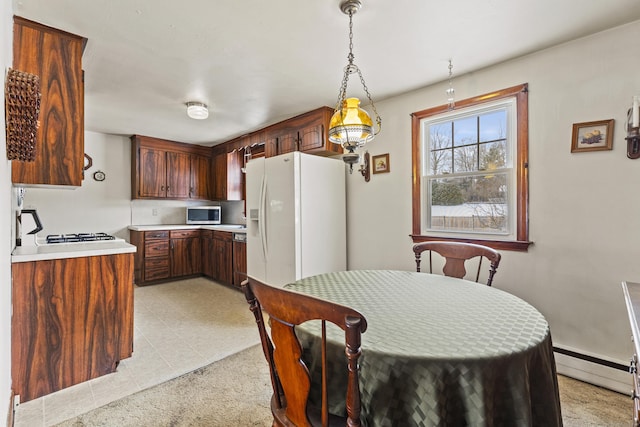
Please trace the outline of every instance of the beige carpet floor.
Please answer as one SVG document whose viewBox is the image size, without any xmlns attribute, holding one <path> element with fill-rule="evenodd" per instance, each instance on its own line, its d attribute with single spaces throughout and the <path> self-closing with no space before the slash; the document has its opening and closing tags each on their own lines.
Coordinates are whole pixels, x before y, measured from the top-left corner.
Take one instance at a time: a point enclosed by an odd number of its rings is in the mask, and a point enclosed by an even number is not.
<svg viewBox="0 0 640 427">
<path fill-rule="evenodd" d="M 57 425 L 57 427 L 177 427 L 270 426 L 272 421 L 269 406 L 271 387 L 267 368 L 260 346 L 253 347 L 172 380 L 114 402 Z M 604 426 L 608 427 L 629 426 L 632 412 L 632 402 L 627 396 L 565 377 L 559 376 L 559 383 L 564 427 Z"/>
<path fill-rule="evenodd" d="M 258 345 L 174 379 L 134 394 L 57 425 L 61 427 L 174 427 L 191 426 L 224 427 L 231 426 L 270 426 L 272 420 L 269 405 L 271 390 L 270 380 L 266 363 L 260 346 Z"/>
</svg>

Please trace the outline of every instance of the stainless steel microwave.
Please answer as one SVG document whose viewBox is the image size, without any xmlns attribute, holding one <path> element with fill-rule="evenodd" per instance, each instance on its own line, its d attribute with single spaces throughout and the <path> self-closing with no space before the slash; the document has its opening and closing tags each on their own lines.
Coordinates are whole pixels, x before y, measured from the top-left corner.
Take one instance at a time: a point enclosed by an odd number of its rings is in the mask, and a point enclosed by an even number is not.
<svg viewBox="0 0 640 427">
<path fill-rule="evenodd" d="M 186 207 L 186 224 L 221 224 L 221 206 L 199 206 L 195 207 Z"/>
</svg>

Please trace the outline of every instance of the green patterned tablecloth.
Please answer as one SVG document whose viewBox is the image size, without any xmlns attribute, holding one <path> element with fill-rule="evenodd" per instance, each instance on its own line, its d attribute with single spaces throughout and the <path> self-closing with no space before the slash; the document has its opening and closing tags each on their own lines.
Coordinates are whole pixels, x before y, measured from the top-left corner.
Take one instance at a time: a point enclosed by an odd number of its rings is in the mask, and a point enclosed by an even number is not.
<svg viewBox="0 0 640 427">
<path fill-rule="evenodd" d="M 285 287 L 349 306 L 361 312 L 367 318 L 368 328 L 362 338 L 362 355 L 360 361 L 360 383 L 362 403 L 362 419 L 365 426 L 562 426 L 555 365 L 548 324 L 537 310 L 519 298 L 494 288 L 468 281 L 424 273 L 379 270 L 330 273 L 306 278 Z M 346 385 L 339 380 L 331 384 L 332 412 L 343 412 Z M 344 334 L 334 330 L 328 334 L 336 343 L 332 359 L 341 370 L 344 366 Z M 307 338 L 308 353 L 313 355 L 315 340 Z M 305 325 L 305 331 L 314 333 L 319 325 Z M 315 378 L 318 370 L 312 363 L 308 366 Z"/>
</svg>

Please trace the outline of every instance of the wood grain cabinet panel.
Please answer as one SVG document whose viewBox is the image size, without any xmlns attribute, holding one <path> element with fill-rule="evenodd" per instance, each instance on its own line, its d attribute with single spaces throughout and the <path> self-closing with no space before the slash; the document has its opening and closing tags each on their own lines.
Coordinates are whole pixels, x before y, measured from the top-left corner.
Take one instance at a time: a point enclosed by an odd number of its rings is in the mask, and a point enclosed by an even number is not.
<svg viewBox="0 0 640 427">
<path fill-rule="evenodd" d="M 82 37 L 39 24 L 19 17 L 14 17 L 13 48 L 13 69 L 39 75 L 41 96 L 39 120 L 40 124 L 36 134 L 36 153 L 34 162 L 12 161 L 12 182 L 23 184 L 81 186 L 83 178 L 84 156 L 84 90 L 83 73 L 81 64 L 83 51 L 87 40 Z"/>
<path fill-rule="evenodd" d="M 211 195 L 212 192 L 211 187 L 211 158 L 199 155 L 191 156 L 191 183 L 189 197 L 193 199 L 201 199 L 206 200 L 212 198 Z"/>
<path fill-rule="evenodd" d="M 12 265 L 13 290 L 12 345 L 12 372 L 13 388 L 23 402 L 33 399 L 114 371 L 120 360 L 131 356 L 133 349 L 133 254 L 112 255 L 17 263 Z"/>
<path fill-rule="evenodd" d="M 202 261 L 202 272 L 206 277 L 213 278 L 214 274 L 214 264 L 215 260 L 213 258 L 213 230 L 202 230 L 201 239 Z"/>
<path fill-rule="evenodd" d="M 328 127 L 330 119 L 333 113 L 333 109 L 326 107 L 322 107 L 273 125 L 266 129 L 268 136 L 265 143 L 265 151 L 266 157 L 270 157 L 294 151 L 300 151 L 312 154 L 324 156 L 334 156 L 343 152 L 341 145 L 331 143 L 328 139 Z"/>
<path fill-rule="evenodd" d="M 213 258 L 212 262 L 213 266 L 213 279 L 228 284 L 233 284 L 233 269 L 232 258 L 233 254 L 232 237 L 232 233 L 220 231 L 213 231 Z"/>
<path fill-rule="evenodd" d="M 201 240 L 200 235 L 201 233 L 199 229 L 193 230 L 174 230 L 170 231 L 170 239 L 171 251 L 170 255 L 171 271 L 171 277 L 175 278 L 199 274 L 202 272 L 201 255 Z"/>
<path fill-rule="evenodd" d="M 145 147 L 141 147 L 139 151 L 139 161 L 140 167 L 138 177 L 139 187 L 138 194 L 143 198 L 164 198 L 166 195 L 166 176 L 167 172 L 166 155 L 166 151 Z"/>
<path fill-rule="evenodd" d="M 145 283 L 169 279 L 171 277 L 170 264 L 170 243 L 168 230 L 155 230 L 146 232 L 130 230 L 130 243 L 136 246 L 137 250 L 134 257 L 134 280 L 137 285 L 144 285 Z"/>
<path fill-rule="evenodd" d="M 135 134 L 131 138 L 131 199 L 210 199 L 211 148 L 207 147 L 170 141 Z"/>
<path fill-rule="evenodd" d="M 246 242 L 233 241 L 233 285 L 239 287 L 243 281 L 247 278 L 247 261 Z"/>
<path fill-rule="evenodd" d="M 213 156 L 213 167 L 214 185 L 212 198 L 215 200 L 242 200 L 243 194 L 242 186 L 243 180 L 241 169 L 243 164 L 243 153 L 239 150 L 233 150 L 230 152 L 223 151 L 218 153 Z"/>
<path fill-rule="evenodd" d="M 190 154 L 177 152 L 168 151 L 166 154 L 167 158 L 167 169 L 166 178 L 167 182 L 166 195 L 167 198 L 176 198 L 185 199 L 191 197 L 191 158 Z"/>
</svg>

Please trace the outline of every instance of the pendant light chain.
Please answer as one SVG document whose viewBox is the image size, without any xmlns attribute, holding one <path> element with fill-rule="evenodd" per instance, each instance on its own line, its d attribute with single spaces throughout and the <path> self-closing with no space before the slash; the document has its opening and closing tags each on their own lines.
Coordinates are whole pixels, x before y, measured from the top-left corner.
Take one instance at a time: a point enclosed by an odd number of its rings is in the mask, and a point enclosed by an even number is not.
<svg viewBox="0 0 640 427">
<path fill-rule="evenodd" d="M 361 71 L 358 66 L 354 64 L 353 45 L 353 11 L 348 11 L 349 21 L 349 46 L 348 63 L 344 70 L 343 78 L 335 111 L 341 111 L 346 95 L 349 75 L 357 72 L 364 90 L 372 108 L 375 114 L 375 119 L 379 130 L 373 135 L 377 135 L 380 131 L 381 127 L 381 120 L 364 79 Z"/>
<path fill-rule="evenodd" d="M 452 66 L 452 61 L 450 58 L 449 62 L 448 71 L 449 69 L 449 74 L 448 79 L 449 87 L 446 91 L 446 93 L 448 97 L 447 102 L 448 100 L 448 110 L 453 110 L 455 107 L 455 99 L 454 97 L 455 91 L 452 84 L 452 72 L 453 64 Z"/>
</svg>

